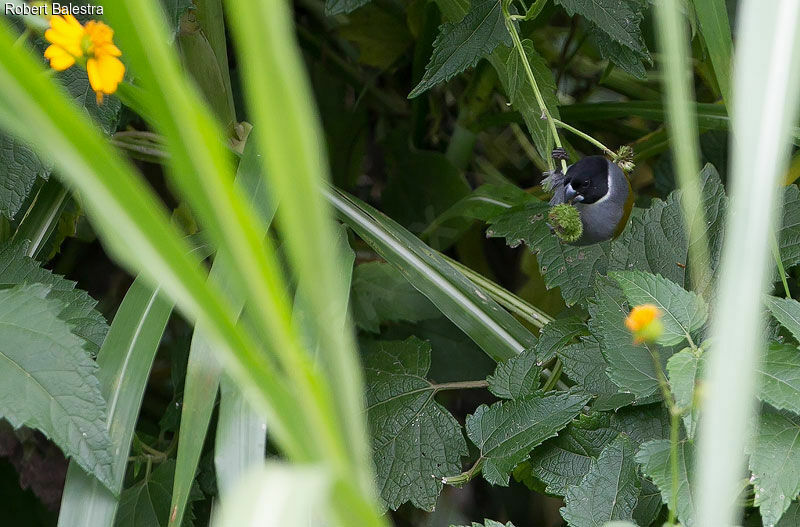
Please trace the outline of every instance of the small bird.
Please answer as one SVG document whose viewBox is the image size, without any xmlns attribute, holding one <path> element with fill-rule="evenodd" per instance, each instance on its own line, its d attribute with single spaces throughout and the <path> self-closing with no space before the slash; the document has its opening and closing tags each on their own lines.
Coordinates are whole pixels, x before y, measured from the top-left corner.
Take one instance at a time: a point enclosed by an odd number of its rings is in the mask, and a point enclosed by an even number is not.
<svg viewBox="0 0 800 527">
<path fill-rule="evenodd" d="M 618 165 L 601 156 L 588 156 L 569 166 L 565 175 L 558 171 L 551 174 L 549 182 L 554 193 L 550 201 L 551 206 L 569 202 L 579 211 L 583 229 L 582 235 L 572 245 L 588 245 L 613 239 L 621 233 L 625 227 L 633 207 L 634 196 L 629 181 Z"/>
</svg>

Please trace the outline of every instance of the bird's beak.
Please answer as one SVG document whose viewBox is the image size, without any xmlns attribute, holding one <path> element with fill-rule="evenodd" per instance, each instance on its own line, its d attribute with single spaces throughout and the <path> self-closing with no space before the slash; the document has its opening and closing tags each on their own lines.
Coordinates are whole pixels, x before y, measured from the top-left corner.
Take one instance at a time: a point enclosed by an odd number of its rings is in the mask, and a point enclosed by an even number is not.
<svg viewBox="0 0 800 527">
<path fill-rule="evenodd" d="M 573 188 L 569 182 L 565 187 L 565 201 L 569 203 L 574 201 L 579 202 L 583 200 L 583 196 L 580 196 Z"/>
</svg>

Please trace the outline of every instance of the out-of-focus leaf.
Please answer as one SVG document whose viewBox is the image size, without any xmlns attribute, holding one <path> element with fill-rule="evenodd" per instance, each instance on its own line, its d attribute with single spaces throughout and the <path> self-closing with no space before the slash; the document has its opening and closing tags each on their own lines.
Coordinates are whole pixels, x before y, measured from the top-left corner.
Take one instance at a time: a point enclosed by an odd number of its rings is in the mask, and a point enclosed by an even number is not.
<svg viewBox="0 0 800 527">
<path fill-rule="evenodd" d="M 758 430 L 749 448 L 749 462 L 753 477 L 752 481 L 755 491 L 754 505 L 758 506 L 765 525 L 774 525 L 782 517 L 792 501 L 800 494 L 800 423 L 800 417 L 786 412 L 764 411 L 760 416 Z"/>
<path fill-rule="evenodd" d="M 485 519 L 483 524 L 478 523 L 476 522 L 472 522 L 471 526 L 457 526 L 451 525 L 451 527 L 515 527 L 510 521 L 505 524 L 500 523 L 500 522 L 488 519 Z"/>
<path fill-rule="evenodd" d="M 480 450 L 481 456 L 484 460 L 482 471 L 484 478 L 491 484 L 504 486 L 508 484 L 510 473 L 516 465 L 528 457 L 531 450 L 566 426 L 582 409 L 590 397 L 566 392 L 551 392 L 547 394 L 533 394 L 519 399 L 498 402 L 490 406 L 482 405 L 476 409 L 475 413 L 467 417 L 466 424 L 467 435 Z"/>
<path fill-rule="evenodd" d="M 776 525 L 776 527 L 796 527 L 800 526 L 800 502 L 796 501 L 793 501 L 787 510 L 783 515 L 780 520 Z"/>
<path fill-rule="evenodd" d="M 371 0 L 326 0 L 324 10 L 325 8 L 325 14 L 331 16 L 333 15 L 350 13 L 362 6 L 368 4 Z"/>
<path fill-rule="evenodd" d="M 657 306 L 661 311 L 661 320 L 663 324 L 664 330 L 658 341 L 661 345 L 676 345 L 687 339 L 691 339 L 691 333 L 701 327 L 706 321 L 708 314 L 708 309 L 703 299 L 696 294 L 683 288 L 659 275 L 650 274 L 639 271 L 616 271 L 608 274 L 619 284 L 631 306 L 650 304 Z"/>
<path fill-rule="evenodd" d="M 374 341 L 364 345 L 364 366 L 366 371 L 368 418 L 381 498 L 385 506 L 394 510 L 407 501 L 422 509 L 433 510 L 442 487 L 441 478 L 461 471 L 461 457 L 468 452 L 460 424 L 446 409 L 434 400 L 435 386 L 424 378 L 430 366 L 430 344 L 413 337 L 402 341 Z"/>
<path fill-rule="evenodd" d="M 447 80 L 476 64 L 480 58 L 490 53 L 500 44 L 511 45 L 511 39 L 503 20 L 500 3 L 495 0 L 477 0 L 465 17 L 456 23 L 446 23 L 441 26 L 437 37 L 433 45 L 433 53 L 422 79 L 409 95 L 409 99 L 415 97 L 439 83 Z"/>
<path fill-rule="evenodd" d="M 359 61 L 364 64 L 382 69 L 388 69 L 404 52 L 412 44 L 412 37 L 403 18 L 398 17 L 381 7 L 373 4 L 357 10 L 348 17 L 348 23 L 339 28 L 339 33 L 346 39 L 354 43 L 359 50 Z"/>
<path fill-rule="evenodd" d="M 97 353 L 108 331 L 107 323 L 101 314 L 95 310 L 97 302 L 84 291 L 75 288 L 76 283 L 65 279 L 40 266 L 39 262 L 25 255 L 29 242 L 25 241 L 18 243 L 8 243 L 0 246 L 0 285 L 7 286 L 28 283 L 40 283 L 49 286 L 47 298 L 60 301 L 62 307 L 57 316 L 69 324 L 73 333 L 84 340 L 84 348 L 93 354 Z"/>
<path fill-rule="evenodd" d="M 173 485 L 175 466 L 174 460 L 167 460 L 159 465 L 146 477 L 129 488 L 125 489 L 120 496 L 119 508 L 114 527 L 166 527 L 170 513 L 170 498 Z M 195 486 L 189 498 L 189 504 L 203 498 L 202 492 Z M 181 525 L 188 526 L 193 525 L 191 513 Z"/>
<path fill-rule="evenodd" d="M 548 158 L 552 149 L 553 140 L 546 121 L 541 118 L 542 112 L 532 87 L 528 81 L 523 62 L 516 49 L 506 46 L 499 46 L 488 58 L 497 73 L 503 87 L 514 108 L 521 113 L 540 156 L 544 159 Z M 552 72 L 547 63 L 535 50 L 532 41 L 524 39 L 522 45 L 545 105 L 553 118 L 560 118 L 555 82 Z"/>
<path fill-rule="evenodd" d="M 652 352 L 658 353 L 663 367 L 671 354 L 668 349 L 649 343 L 634 346 L 633 338 L 623 322 L 630 311 L 623 293 L 609 278 L 598 279 L 595 290 L 596 295 L 589 304 L 590 319 L 589 328 L 596 339 L 609 366 L 607 371 L 610 378 L 625 393 L 632 393 L 639 400 L 655 393 L 659 386 L 658 379 L 653 361 Z"/>
<path fill-rule="evenodd" d="M 537 389 L 542 369 L 534 349 L 525 351 L 521 354 L 498 364 L 493 375 L 488 376 L 489 390 L 498 397 L 506 399 L 516 399 L 532 393 Z"/>
<path fill-rule="evenodd" d="M 696 493 L 694 479 L 694 451 L 690 443 L 682 440 L 678 446 L 678 463 L 679 469 L 677 505 L 672 502 L 671 483 L 670 440 L 657 440 L 643 444 L 636 455 L 636 461 L 642 465 L 642 470 L 660 489 L 663 501 L 677 510 L 677 516 L 683 526 L 693 527 L 695 520 L 694 492 Z"/>
<path fill-rule="evenodd" d="M 794 346 L 782 344 L 771 344 L 767 349 L 760 364 L 756 369 L 759 379 L 760 390 L 758 395 L 760 399 L 778 409 L 786 409 L 800 415 L 800 350 Z"/>
<path fill-rule="evenodd" d="M 0 373 L 0 414 L 16 428 L 24 425 L 41 431 L 58 445 L 65 454 L 108 487 L 113 488 L 112 444 L 106 429 L 107 407 L 96 376 L 97 367 L 83 346 L 83 341 L 72 333 L 68 324 L 58 317 L 64 308 L 62 303 L 48 296 L 49 286 L 34 284 L 0 290 L 0 360 L 3 364 Z"/>
<path fill-rule="evenodd" d="M 632 520 L 640 490 L 640 484 L 634 459 L 635 450 L 629 439 L 621 435 L 615 439 L 603 449 L 596 461 L 592 461 L 590 469 L 579 485 L 568 488 L 565 498 L 566 506 L 561 509 L 562 516 L 571 527 L 601 527 L 605 522 L 613 520 Z"/>
</svg>

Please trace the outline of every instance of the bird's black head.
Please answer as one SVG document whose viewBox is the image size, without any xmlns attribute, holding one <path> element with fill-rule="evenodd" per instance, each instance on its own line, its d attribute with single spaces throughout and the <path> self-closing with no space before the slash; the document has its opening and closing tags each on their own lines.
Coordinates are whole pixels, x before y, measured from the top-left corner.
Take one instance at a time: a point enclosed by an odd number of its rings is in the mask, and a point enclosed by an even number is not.
<svg viewBox="0 0 800 527">
<path fill-rule="evenodd" d="M 568 170 L 564 181 L 566 198 L 577 203 L 590 204 L 595 203 L 606 195 L 608 191 L 608 162 L 603 156 L 591 156 L 583 158 L 571 166 Z"/>
</svg>

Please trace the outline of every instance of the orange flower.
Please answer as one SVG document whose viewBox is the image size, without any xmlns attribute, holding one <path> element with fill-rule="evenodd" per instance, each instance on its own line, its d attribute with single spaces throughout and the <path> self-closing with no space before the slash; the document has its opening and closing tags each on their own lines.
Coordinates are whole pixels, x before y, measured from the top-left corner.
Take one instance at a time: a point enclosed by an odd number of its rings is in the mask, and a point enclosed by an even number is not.
<svg viewBox="0 0 800 527">
<path fill-rule="evenodd" d="M 96 93 L 98 104 L 102 104 L 104 94 L 111 94 L 115 92 L 125 73 L 125 66 L 119 59 L 122 53 L 113 43 L 113 30 L 102 22 L 91 20 L 84 27 L 73 15 L 57 15 L 50 18 L 50 27 L 45 33 L 45 39 L 52 44 L 45 50 L 44 57 L 49 59 L 51 68 L 57 71 L 66 70 L 77 62 L 86 67 L 90 85 Z"/>
<path fill-rule="evenodd" d="M 646 342 L 651 342 L 657 340 L 663 332 L 663 326 L 660 320 L 662 313 L 660 309 L 656 306 L 651 304 L 642 304 L 634 307 L 625 320 L 625 325 L 633 334 L 635 344 Z"/>
</svg>

